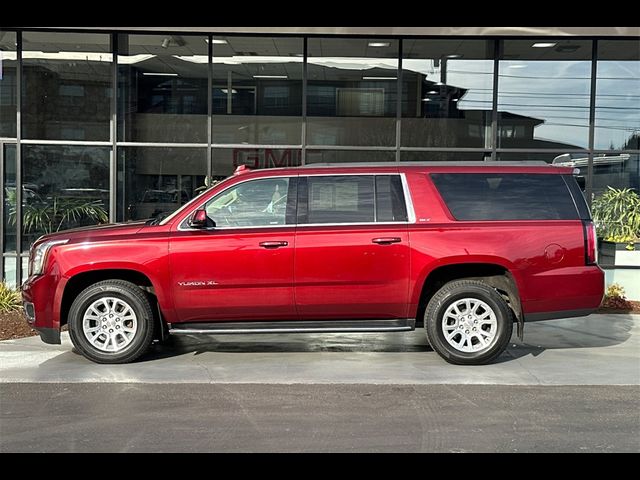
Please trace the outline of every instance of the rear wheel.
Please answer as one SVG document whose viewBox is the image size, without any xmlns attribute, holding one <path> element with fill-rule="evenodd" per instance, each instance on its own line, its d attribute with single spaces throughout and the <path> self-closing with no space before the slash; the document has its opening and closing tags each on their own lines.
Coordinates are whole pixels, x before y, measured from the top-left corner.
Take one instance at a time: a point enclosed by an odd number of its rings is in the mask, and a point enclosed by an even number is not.
<svg viewBox="0 0 640 480">
<path fill-rule="evenodd" d="M 426 309 L 425 322 L 428 340 L 433 349 L 449 363 L 460 365 L 480 365 L 490 363 L 500 356 L 506 349 L 513 333 L 513 315 L 509 306 L 502 296 L 491 287 L 480 281 L 461 280 L 448 283 L 436 293 Z"/>
<path fill-rule="evenodd" d="M 78 351 L 87 358 L 97 363 L 106 364 L 123 364 L 135 361 L 147 352 L 153 341 L 155 323 L 152 309 L 144 292 L 131 282 L 112 280 L 99 283 L 84 290 L 74 301 L 69 314 L 69 329 L 71 340 Z"/>
</svg>

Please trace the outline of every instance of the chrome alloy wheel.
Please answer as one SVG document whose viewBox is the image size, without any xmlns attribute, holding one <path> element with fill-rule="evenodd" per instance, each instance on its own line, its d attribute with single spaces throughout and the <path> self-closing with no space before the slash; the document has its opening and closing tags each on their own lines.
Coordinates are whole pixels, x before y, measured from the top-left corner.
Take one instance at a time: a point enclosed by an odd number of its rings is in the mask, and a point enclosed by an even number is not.
<svg viewBox="0 0 640 480">
<path fill-rule="evenodd" d="M 496 341 L 498 325 L 496 314 L 490 306 L 481 300 L 470 298 L 466 298 L 457 301 L 449 306 L 443 317 L 442 326 L 444 337 L 449 344 L 458 351 L 465 353 L 476 353 L 492 348 Z"/>
<path fill-rule="evenodd" d="M 126 349 L 133 341 L 138 331 L 138 319 L 132 307 L 127 303 L 120 299 L 108 297 L 97 300 L 86 310 L 83 319 L 83 333 L 90 344 L 101 352 L 112 353 L 119 353 Z"/>
</svg>

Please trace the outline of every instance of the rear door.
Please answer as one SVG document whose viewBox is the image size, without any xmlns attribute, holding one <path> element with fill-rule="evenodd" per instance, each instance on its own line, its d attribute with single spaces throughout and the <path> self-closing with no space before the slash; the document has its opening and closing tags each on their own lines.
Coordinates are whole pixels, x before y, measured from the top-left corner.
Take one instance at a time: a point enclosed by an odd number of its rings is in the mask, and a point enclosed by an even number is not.
<svg viewBox="0 0 640 480">
<path fill-rule="evenodd" d="M 296 235 L 295 276 L 295 293 L 298 312 L 303 320 L 350 319 L 378 319 L 407 318 L 409 286 L 409 257 L 408 216 L 402 179 L 400 175 L 387 174 L 383 175 L 324 175 L 300 177 L 298 187 L 298 229 Z"/>
</svg>

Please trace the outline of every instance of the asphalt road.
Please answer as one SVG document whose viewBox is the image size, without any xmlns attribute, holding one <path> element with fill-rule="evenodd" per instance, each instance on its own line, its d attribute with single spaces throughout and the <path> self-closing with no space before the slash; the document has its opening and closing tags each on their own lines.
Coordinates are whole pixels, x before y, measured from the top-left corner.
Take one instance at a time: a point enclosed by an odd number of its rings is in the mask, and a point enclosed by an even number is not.
<svg viewBox="0 0 640 480">
<path fill-rule="evenodd" d="M 428 346 L 423 333 L 375 335 L 253 335 L 245 337 L 179 338 L 167 346 L 156 346 L 150 355 L 133 365 L 115 366 L 95 365 L 73 352 L 67 337 L 60 347 L 47 346 L 34 338 L 0 343 L 0 452 L 640 452 L 640 316 L 593 316 L 586 318 L 544 322 L 528 326 L 524 344 L 514 338 L 506 353 L 493 366 L 457 367 L 444 363 Z"/>
<path fill-rule="evenodd" d="M 0 396 L 2 404 L 0 452 L 391 452 L 636 452 L 640 450 L 640 387 L 574 387 L 454 386 L 428 385 L 417 386 L 315 385 L 100 385 L 4 384 Z"/>
</svg>

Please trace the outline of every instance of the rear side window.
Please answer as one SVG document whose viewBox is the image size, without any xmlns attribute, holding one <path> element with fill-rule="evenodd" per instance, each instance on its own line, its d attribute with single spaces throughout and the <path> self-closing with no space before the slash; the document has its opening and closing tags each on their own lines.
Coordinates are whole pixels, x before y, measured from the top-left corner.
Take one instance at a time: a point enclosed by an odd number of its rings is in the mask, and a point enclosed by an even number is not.
<svg viewBox="0 0 640 480">
<path fill-rule="evenodd" d="M 385 223 L 403 223 L 408 221 L 408 217 L 403 188 L 401 179 L 399 175 L 383 175 L 379 176 L 365 175 L 345 175 L 339 176 L 300 177 L 298 212 L 300 224 L 362 224 Z"/>
<path fill-rule="evenodd" d="M 342 177 L 308 177 L 308 224 L 354 223 L 371 223 L 375 222 L 374 177 L 370 176 L 346 176 Z"/>
<path fill-rule="evenodd" d="M 459 221 L 522 220 L 575 220 L 579 219 L 575 204 L 566 182 L 561 175 L 515 174 L 431 174 L 432 179 L 454 217 Z"/>
</svg>

